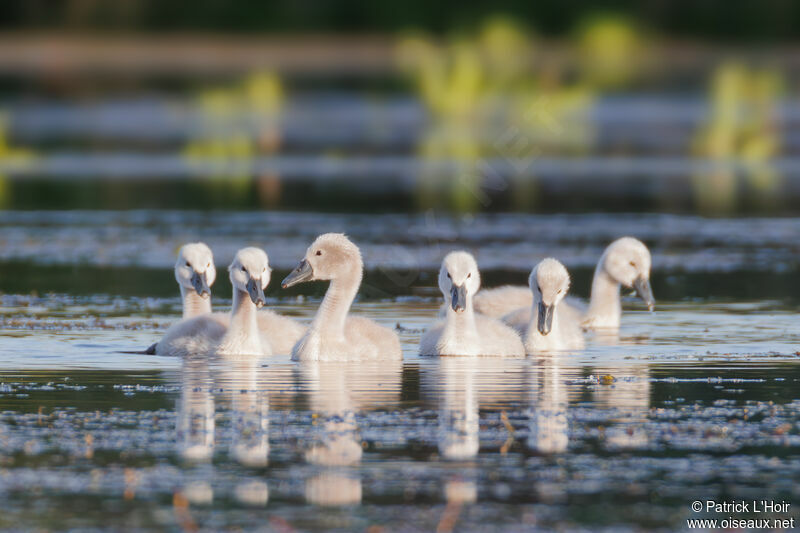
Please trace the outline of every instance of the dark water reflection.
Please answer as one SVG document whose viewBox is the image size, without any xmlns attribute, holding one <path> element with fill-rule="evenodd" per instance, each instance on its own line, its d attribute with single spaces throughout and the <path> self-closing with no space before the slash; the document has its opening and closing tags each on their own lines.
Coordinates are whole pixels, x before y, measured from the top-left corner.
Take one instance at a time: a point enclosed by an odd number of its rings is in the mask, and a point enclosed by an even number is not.
<svg viewBox="0 0 800 533">
<path fill-rule="evenodd" d="M 372 525 L 430 531 L 452 520 L 460 531 L 492 522 L 495 529 L 542 528 L 680 528 L 693 499 L 769 497 L 790 501 L 798 496 L 800 401 L 795 398 L 800 369 L 791 359 L 772 362 L 588 364 L 575 356 L 515 360 L 469 359 L 418 359 L 395 365 L 296 365 L 282 358 L 262 363 L 239 361 L 186 361 L 174 370 L 160 372 L 98 371 L 2 372 L 0 395 L 0 493 L 10 509 L 0 520 L 2 527 L 23 523 L 44 528 L 56 514 L 65 528 L 88 527 L 99 515 L 69 511 L 96 506 L 106 510 L 103 525 L 112 529 L 129 525 L 175 527 L 191 523 L 253 527 L 282 524 L 298 529 L 364 529 Z M 47 514 L 38 512 L 36 502 L 49 506 Z"/>
</svg>

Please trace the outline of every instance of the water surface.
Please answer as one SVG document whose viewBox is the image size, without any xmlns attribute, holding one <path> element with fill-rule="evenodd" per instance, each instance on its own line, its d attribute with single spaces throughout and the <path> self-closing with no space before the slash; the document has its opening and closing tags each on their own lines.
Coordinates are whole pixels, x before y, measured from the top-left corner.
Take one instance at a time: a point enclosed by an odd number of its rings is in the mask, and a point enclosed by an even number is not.
<svg viewBox="0 0 800 533">
<path fill-rule="evenodd" d="M 296 213 L 4 212 L 0 259 L 0 492 L 2 529 L 168 529 L 367 530 L 375 526 L 395 531 L 670 530 L 684 528 L 694 499 L 767 499 L 800 502 L 800 396 L 800 335 L 796 326 L 797 225 L 793 219 L 715 220 L 650 215 L 522 216 L 459 217 L 324 215 Z M 361 246 L 370 272 L 353 311 L 398 329 L 406 359 L 392 364 L 298 364 L 281 355 L 259 361 L 183 360 L 132 353 L 154 342 L 181 312 L 171 268 L 176 246 L 191 238 L 203 238 L 215 249 L 219 272 L 213 301 L 220 310 L 231 304 L 223 267 L 240 245 L 264 245 L 277 271 L 291 269 L 319 228 L 347 230 Z M 417 357 L 416 348 L 421 332 L 435 317 L 439 303 L 434 274 L 443 252 L 463 245 L 477 254 L 487 284 L 523 281 L 533 263 L 548 254 L 561 258 L 574 274 L 574 294 L 587 297 L 593 266 L 607 240 L 627 232 L 640 235 L 653 250 L 657 311 L 650 313 L 628 296 L 619 337 L 590 335 L 586 351 L 512 360 Z M 325 285 L 315 283 L 292 291 L 269 290 L 269 305 L 306 323 L 313 316 Z"/>
</svg>

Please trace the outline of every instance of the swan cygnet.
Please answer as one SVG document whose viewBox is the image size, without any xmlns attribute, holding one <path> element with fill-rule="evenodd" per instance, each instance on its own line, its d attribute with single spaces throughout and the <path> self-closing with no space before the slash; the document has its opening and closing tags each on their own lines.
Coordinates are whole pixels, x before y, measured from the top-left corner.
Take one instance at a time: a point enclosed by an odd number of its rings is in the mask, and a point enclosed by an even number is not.
<svg viewBox="0 0 800 533">
<path fill-rule="evenodd" d="M 271 274 L 266 253 L 257 248 L 250 247 L 239 250 L 229 268 L 229 275 L 233 288 L 233 302 L 231 315 L 207 314 L 180 321 L 168 329 L 163 339 L 156 345 L 155 353 L 159 355 L 180 356 L 200 355 L 247 356 L 271 355 L 271 346 L 263 341 L 258 329 L 257 318 L 257 309 L 265 304 L 264 288 L 269 284 Z"/>
<path fill-rule="evenodd" d="M 655 301 L 650 284 L 651 254 L 646 245 L 634 237 L 623 237 L 611 243 L 606 249 L 600 259 L 594 274 L 589 307 L 583 318 L 583 326 L 589 329 L 619 329 L 622 310 L 620 296 L 621 287 L 634 288 L 651 312 L 655 307 Z"/>
<path fill-rule="evenodd" d="M 480 289 L 480 276 L 475 258 L 467 252 L 458 251 L 449 253 L 443 260 L 438 279 L 440 289 L 444 296 L 446 307 L 446 315 L 444 319 L 430 328 L 423 336 L 420 343 L 420 355 L 451 356 L 502 356 L 521 357 L 526 354 L 519 335 L 512 329 L 498 320 L 476 313 L 473 308 L 473 297 Z"/>
<path fill-rule="evenodd" d="M 632 237 L 624 237 L 614 241 L 606 248 L 599 261 L 595 271 L 592 285 L 590 302 L 588 310 L 579 310 L 566 301 L 564 307 L 573 313 L 582 315 L 582 326 L 587 329 L 619 329 L 621 313 L 620 291 L 621 287 L 634 288 L 651 312 L 655 306 L 655 302 L 649 281 L 651 265 L 651 255 L 645 244 Z M 481 291 L 475 298 L 476 311 L 492 316 L 503 316 L 521 307 L 529 307 L 532 302 L 532 295 L 528 287 L 504 286 L 498 288 Z"/>
<path fill-rule="evenodd" d="M 190 318 L 212 312 L 210 290 L 215 280 L 216 274 L 211 250 L 206 244 L 200 242 L 183 245 L 175 265 L 175 277 L 180 287 L 183 304 L 183 319 Z M 274 354 L 290 354 L 293 346 L 304 333 L 306 328 L 294 320 L 271 311 L 262 309 L 257 315 L 257 323 L 264 343 L 269 344 Z M 227 324 L 229 313 L 216 313 L 216 318 Z"/>
<path fill-rule="evenodd" d="M 343 234 L 329 233 L 318 237 L 307 250 L 304 258 L 299 264 L 282 282 L 283 289 L 304 282 L 318 280 L 330 280 L 330 285 L 313 321 L 308 329 L 292 349 L 292 360 L 339 361 L 374 359 L 401 359 L 402 353 L 399 338 L 395 332 L 364 317 L 347 316 L 363 278 L 363 262 L 358 247 Z"/>
<path fill-rule="evenodd" d="M 564 307 L 559 305 L 569 290 L 570 278 L 566 268 L 557 259 L 547 258 L 535 266 L 529 277 L 529 285 L 533 300 L 532 307 L 519 309 L 503 317 L 503 321 L 510 325 L 522 335 L 525 348 L 528 354 L 544 352 L 582 349 L 584 345 L 583 333 L 580 323 L 572 313 L 564 313 Z"/>
<path fill-rule="evenodd" d="M 183 307 L 183 319 L 189 318 L 204 314 L 211 313 L 211 289 L 216 277 L 212 251 L 204 242 L 187 243 L 180 249 L 174 270 L 175 278 L 180 288 Z"/>
</svg>

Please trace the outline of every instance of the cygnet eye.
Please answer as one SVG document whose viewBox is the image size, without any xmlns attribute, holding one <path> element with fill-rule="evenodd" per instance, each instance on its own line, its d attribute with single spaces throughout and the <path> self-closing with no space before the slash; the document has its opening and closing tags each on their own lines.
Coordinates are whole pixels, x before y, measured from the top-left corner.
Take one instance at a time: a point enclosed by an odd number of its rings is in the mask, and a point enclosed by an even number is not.
<svg viewBox="0 0 800 533">
<path fill-rule="evenodd" d="M 210 268 L 211 266 L 211 262 L 209 262 L 208 261 L 207 268 Z"/>
<path fill-rule="evenodd" d="M 537 291 L 541 293 L 542 292 L 540 287 L 537 283 Z"/>
<path fill-rule="evenodd" d="M 242 265 L 241 270 L 242 272 L 246 272 L 246 268 L 243 266 Z"/>
<path fill-rule="evenodd" d="M 265 266 L 262 272 L 266 272 L 267 270 L 267 269 Z"/>
<path fill-rule="evenodd" d="M 557 292 L 557 294 L 561 294 L 563 290 L 564 289 L 559 289 Z"/>
<path fill-rule="evenodd" d="M 319 250 L 318 250 L 315 255 L 320 256 L 322 255 L 322 252 Z"/>
<path fill-rule="evenodd" d="M 191 267 L 190 263 L 187 260 L 185 263 L 186 268 L 187 267 Z"/>
<path fill-rule="evenodd" d="M 447 274 L 447 278 L 450 279 L 451 279 L 451 276 L 449 272 Z"/>
<path fill-rule="evenodd" d="M 629 265 L 630 263 L 630 267 L 631 266 L 635 268 L 636 268 L 636 265 L 634 261 L 630 261 Z"/>
<path fill-rule="evenodd" d="M 468 273 L 467 278 L 470 278 L 471 277 L 471 273 L 472 272 Z"/>
</svg>

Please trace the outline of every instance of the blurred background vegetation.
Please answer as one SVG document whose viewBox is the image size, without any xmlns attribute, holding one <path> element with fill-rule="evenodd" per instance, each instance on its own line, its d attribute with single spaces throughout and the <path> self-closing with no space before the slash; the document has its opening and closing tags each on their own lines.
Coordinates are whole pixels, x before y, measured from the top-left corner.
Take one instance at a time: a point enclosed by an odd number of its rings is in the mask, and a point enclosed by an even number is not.
<svg viewBox="0 0 800 533">
<path fill-rule="evenodd" d="M 201 208 L 408 211 L 436 208 L 457 211 L 630 211 L 695 212 L 708 215 L 797 213 L 800 197 L 798 70 L 797 25 L 800 5 L 789 1 L 582 1 L 408 2 L 238 1 L 71 0 L 61 1 L 8 2 L 0 13 L 0 207 L 8 209 L 53 208 Z"/>
</svg>

